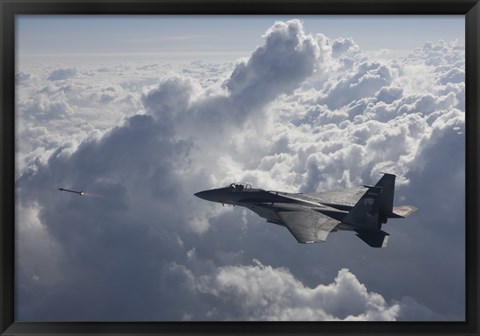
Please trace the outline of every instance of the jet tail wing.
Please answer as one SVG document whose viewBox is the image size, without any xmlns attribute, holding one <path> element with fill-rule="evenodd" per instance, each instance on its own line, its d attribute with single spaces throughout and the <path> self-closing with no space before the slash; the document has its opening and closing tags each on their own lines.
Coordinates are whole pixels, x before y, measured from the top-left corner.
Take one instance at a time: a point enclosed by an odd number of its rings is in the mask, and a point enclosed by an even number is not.
<svg viewBox="0 0 480 336">
<path fill-rule="evenodd" d="M 370 246 L 373 247 L 378 248 L 382 248 L 386 247 L 388 242 L 389 236 L 389 234 L 381 230 L 375 231 L 360 230 L 356 230 L 357 234 L 357 236 Z"/>
<path fill-rule="evenodd" d="M 404 218 L 408 216 L 417 210 L 417 208 L 413 206 L 405 205 L 406 206 L 401 206 L 393 207 L 393 214 L 392 218 Z"/>
<path fill-rule="evenodd" d="M 289 230 L 299 243 L 311 243 L 322 242 L 326 240 L 329 233 L 337 226 L 338 222 L 320 213 L 312 211 L 281 211 L 277 213 L 282 222 Z"/>
</svg>

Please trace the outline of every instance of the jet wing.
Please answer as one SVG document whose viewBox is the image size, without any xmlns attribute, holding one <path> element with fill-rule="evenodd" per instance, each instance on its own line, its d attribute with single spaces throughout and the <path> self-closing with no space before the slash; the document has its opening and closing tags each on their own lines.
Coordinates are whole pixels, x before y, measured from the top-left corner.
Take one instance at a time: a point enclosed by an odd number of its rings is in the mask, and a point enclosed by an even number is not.
<svg viewBox="0 0 480 336">
<path fill-rule="evenodd" d="M 315 211 L 279 211 L 278 215 L 282 222 L 289 230 L 299 243 L 312 243 L 325 241 L 329 233 L 337 226 L 339 222 Z"/>
<path fill-rule="evenodd" d="M 349 205 L 355 205 L 365 192 L 367 188 L 363 187 L 357 187 L 353 188 L 346 189 L 333 191 L 314 193 L 303 194 L 307 197 L 314 199 L 320 203 L 329 203 Z"/>
</svg>

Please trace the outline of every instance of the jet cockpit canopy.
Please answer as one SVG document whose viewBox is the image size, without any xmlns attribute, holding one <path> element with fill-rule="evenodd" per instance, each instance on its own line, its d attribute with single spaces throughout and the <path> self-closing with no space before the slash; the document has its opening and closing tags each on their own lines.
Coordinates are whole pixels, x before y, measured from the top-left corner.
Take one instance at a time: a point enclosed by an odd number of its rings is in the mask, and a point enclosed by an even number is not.
<svg viewBox="0 0 480 336">
<path fill-rule="evenodd" d="M 231 190 L 236 191 L 242 191 L 250 189 L 252 189 L 252 187 L 250 184 L 238 182 L 234 182 L 236 183 L 232 183 L 228 186 Z"/>
</svg>

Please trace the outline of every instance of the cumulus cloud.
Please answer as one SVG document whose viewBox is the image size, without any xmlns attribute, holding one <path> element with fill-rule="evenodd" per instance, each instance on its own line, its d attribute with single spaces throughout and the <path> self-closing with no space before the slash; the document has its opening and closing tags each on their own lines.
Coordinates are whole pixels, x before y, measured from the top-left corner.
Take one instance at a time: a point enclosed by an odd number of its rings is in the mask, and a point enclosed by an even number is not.
<svg viewBox="0 0 480 336">
<path fill-rule="evenodd" d="M 307 34 L 300 21 L 277 22 L 264 34 L 264 41 L 246 60 L 220 66 L 197 62 L 178 70 L 162 63 L 48 69 L 22 68 L 18 75 L 17 181 L 19 241 L 19 318 L 27 320 L 214 320 L 218 319 L 307 320 L 393 320 L 426 319 L 461 320 L 464 315 L 463 199 L 464 189 L 464 47 L 454 42 L 429 43 L 403 58 L 378 60 L 364 54 L 352 38 L 331 39 L 321 34 Z M 271 225 L 246 210 L 218 206 L 194 198 L 193 193 L 243 179 L 266 189 L 309 192 L 375 183 L 381 170 L 399 174 L 396 202 L 412 204 L 419 208 L 417 215 L 401 222 L 393 220 L 385 229 L 391 233 L 390 246 L 381 251 L 371 249 L 352 234 L 336 232 L 325 243 L 312 246 L 298 245 L 286 229 Z M 88 198 L 58 192 L 58 186 L 87 191 Z M 42 260 L 50 263 L 51 276 L 41 273 Z M 39 233 L 43 244 L 32 242 Z M 447 189 L 449 200 L 440 199 Z M 67 303 L 76 309 L 64 309 Z"/>
<path fill-rule="evenodd" d="M 230 77 L 225 84 L 230 94 L 237 104 L 244 105 L 247 111 L 256 105 L 268 102 L 281 93 L 289 93 L 315 71 L 320 48 L 313 36 L 304 33 L 302 25 L 298 19 L 287 22 L 278 22 L 268 30 L 265 36 L 265 44 L 256 49 L 247 62 L 242 62 L 238 64 Z"/>
<path fill-rule="evenodd" d="M 74 78 L 77 74 L 78 72 L 76 68 L 67 68 L 63 69 L 58 69 L 53 71 L 47 79 L 51 81 L 64 80 Z"/>
<path fill-rule="evenodd" d="M 320 98 L 318 102 L 325 104 L 330 108 L 337 109 L 361 98 L 370 97 L 382 88 L 391 84 L 395 76 L 394 69 L 388 67 L 378 62 L 364 62 L 355 67 L 354 72 L 350 73 L 347 77 L 333 84 L 328 85 L 324 91 L 325 98 Z"/>
<path fill-rule="evenodd" d="M 341 58 L 343 57 L 356 55 L 360 54 L 360 50 L 359 47 L 352 38 L 345 38 L 339 37 L 341 38 L 335 39 L 332 43 L 332 56 L 335 58 Z"/>
<path fill-rule="evenodd" d="M 254 260 L 254 265 L 248 266 L 227 266 L 218 269 L 215 274 L 201 277 L 197 288 L 200 292 L 209 294 L 215 297 L 218 303 L 209 310 L 207 316 L 221 320 L 259 320 L 288 321 L 309 320 L 313 321 L 336 320 L 394 320 L 399 310 L 399 305 L 389 306 L 381 295 L 367 291 L 366 287 L 347 269 L 340 269 L 333 283 L 309 288 L 299 281 L 285 268 L 272 268 Z M 223 306 L 235 302 L 234 311 Z"/>
</svg>

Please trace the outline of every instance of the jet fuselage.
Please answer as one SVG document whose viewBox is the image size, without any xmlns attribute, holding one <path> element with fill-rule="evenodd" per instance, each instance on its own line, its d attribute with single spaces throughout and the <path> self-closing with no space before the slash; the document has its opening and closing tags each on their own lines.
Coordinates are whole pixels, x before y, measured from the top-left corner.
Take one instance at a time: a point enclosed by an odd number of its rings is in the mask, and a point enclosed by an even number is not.
<svg viewBox="0 0 480 336">
<path fill-rule="evenodd" d="M 233 183 L 226 187 L 202 191 L 193 195 L 209 201 L 246 207 L 272 223 L 285 226 L 300 243 L 311 243 L 325 241 L 329 233 L 339 230 L 355 231 L 359 237 L 372 247 L 385 247 L 388 240 L 389 234 L 381 230 L 382 225 L 386 223 L 389 218 L 403 218 L 414 212 L 416 208 L 412 206 L 393 207 L 395 175 L 385 173 L 375 186 L 366 186 L 336 191 L 309 194 L 272 191 L 251 187 L 251 185 L 242 183 Z"/>
</svg>

